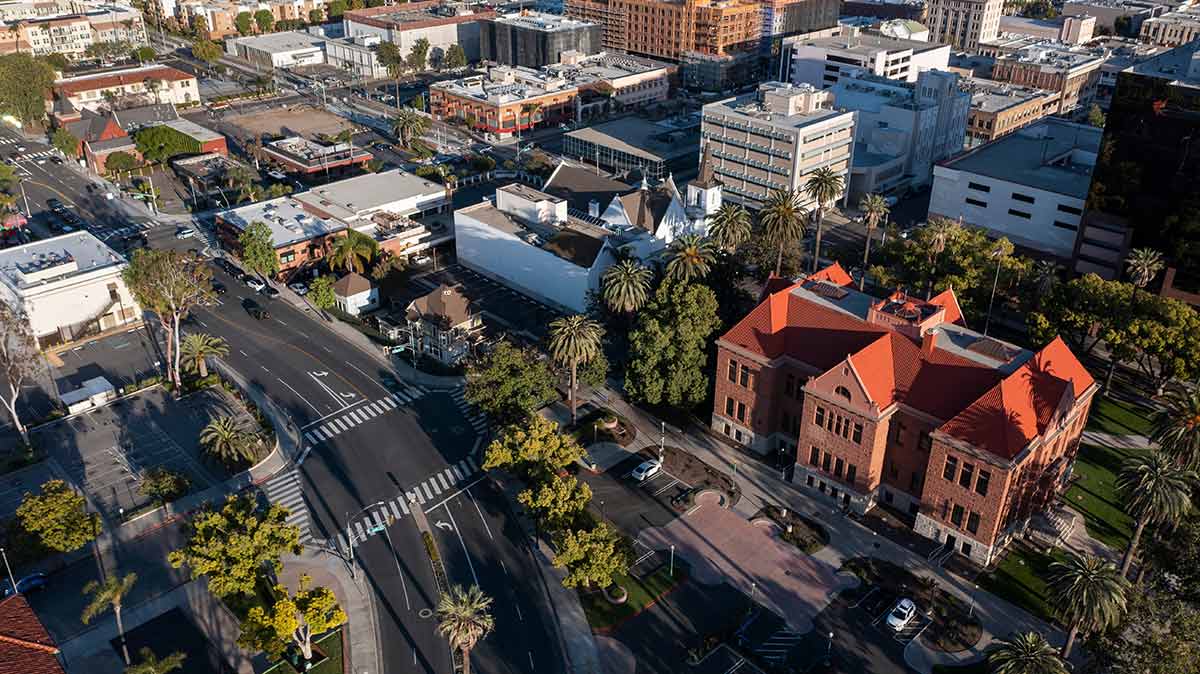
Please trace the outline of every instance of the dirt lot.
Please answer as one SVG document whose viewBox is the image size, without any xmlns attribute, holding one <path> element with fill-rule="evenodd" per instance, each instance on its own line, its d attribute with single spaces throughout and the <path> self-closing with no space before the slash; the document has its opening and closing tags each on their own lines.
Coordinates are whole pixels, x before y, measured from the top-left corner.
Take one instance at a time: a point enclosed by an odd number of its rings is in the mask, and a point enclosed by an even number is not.
<svg viewBox="0 0 1200 674">
<path fill-rule="evenodd" d="M 267 116 L 261 113 L 226 116 L 224 120 L 245 130 L 247 136 L 260 137 L 264 134 L 292 136 L 296 135 L 311 138 L 319 134 L 335 135 L 343 130 L 356 128 L 353 124 L 331 113 L 307 106 L 296 106 L 274 110 Z"/>
</svg>

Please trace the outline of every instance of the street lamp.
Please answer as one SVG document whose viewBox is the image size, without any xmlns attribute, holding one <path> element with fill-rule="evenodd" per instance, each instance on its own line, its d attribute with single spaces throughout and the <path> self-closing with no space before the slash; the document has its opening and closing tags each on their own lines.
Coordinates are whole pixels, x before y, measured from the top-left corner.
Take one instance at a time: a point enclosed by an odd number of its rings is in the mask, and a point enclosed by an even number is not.
<svg viewBox="0 0 1200 674">
<path fill-rule="evenodd" d="M 4 548 L 0 548 L 0 558 L 3 558 L 4 563 L 14 594 L 18 591 L 16 582 L 11 570 Z"/>
<path fill-rule="evenodd" d="M 995 296 L 998 286 L 998 280 L 1001 267 L 1002 261 L 1005 256 L 1005 251 L 998 243 L 991 253 L 996 260 L 996 266 L 992 290 L 990 295 L 983 334 L 986 336 L 990 327 L 990 323 Z"/>
<path fill-rule="evenodd" d="M 976 593 L 979 588 L 977 584 L 973 586 L 973 590 L 970 597 L 970 602 L 969 617 L 973 617 L 973 612 L 976 600 Z"/>
<path fill-rule="evenodd" d="M 834 637 L 834 632 L 830 631 L 827 636 L 828 636 L 827 649 L 827 655 L 826 659 L 828 660 L 831 655 L 832 641 Z"/>
</svg>

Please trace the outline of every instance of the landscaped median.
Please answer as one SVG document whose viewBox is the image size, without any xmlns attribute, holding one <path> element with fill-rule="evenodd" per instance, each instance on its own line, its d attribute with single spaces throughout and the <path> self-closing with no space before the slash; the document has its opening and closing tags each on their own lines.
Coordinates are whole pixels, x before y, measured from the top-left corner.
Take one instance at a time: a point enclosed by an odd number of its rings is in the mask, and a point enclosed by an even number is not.
<svg viewBox="0 0 1200 674">
<path fill-rule="evenodd" d="M 581 604 L 594 632 L 608 634 L 622 623 L 646 610 L 677 587 L 688 578 L 688 568 L 679 560 L 675 560 L 673 577 L 669 564 L 664 564 L 641 578 L 627 574 L 614 575 L 614 589 L 580 589 Z M 624 601 L 620 600 L 618 588 L 624 590 Z"/>
</svg>

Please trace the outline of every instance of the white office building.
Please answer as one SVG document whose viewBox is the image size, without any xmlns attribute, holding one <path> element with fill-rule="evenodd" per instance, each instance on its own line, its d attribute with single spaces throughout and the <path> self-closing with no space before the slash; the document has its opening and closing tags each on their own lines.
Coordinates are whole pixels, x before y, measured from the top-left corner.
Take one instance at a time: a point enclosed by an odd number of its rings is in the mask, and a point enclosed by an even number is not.
<svg viewBox="0 0 1200 674">
<path fill-rule="evenodd" d="M 0 298 L 27 314 L 34 337 L 43 349 L 74 341 L 88 335 L 141 321 L 141 309 L 121 277 L 127 264 L 124 258 L 89 232 L 75 232 L 0 251 Z"/>
<path fill-rule="evenodd" d="M 949 45 L 886 36 L 878 33 L 849 28 L 844 34 L 831 37 L 820 37 L 793 42 L 791 46 L 791 82 L 796 85 L 808 84 L 818 88 L 826 88 L 835 84 L 843 77 L 856 73 L 866 72 L 877 76 L 908 82 L 915 82 L 919 73 L 931 69 L 947 69 L 951 53 Z"/>
<path fill-rule="evenodd" d="M 1006 237 L 1016 245 L 1067 259 L 1071 258 L 1100 144 L 1102 129 L 1068 122 L 1058 118 L 1047 118 L 971 150 L 962 156 L 935 167 L 929 214 L 962 220 L 967 224 L 986 229 L 994 237 Z"/>
</svg>

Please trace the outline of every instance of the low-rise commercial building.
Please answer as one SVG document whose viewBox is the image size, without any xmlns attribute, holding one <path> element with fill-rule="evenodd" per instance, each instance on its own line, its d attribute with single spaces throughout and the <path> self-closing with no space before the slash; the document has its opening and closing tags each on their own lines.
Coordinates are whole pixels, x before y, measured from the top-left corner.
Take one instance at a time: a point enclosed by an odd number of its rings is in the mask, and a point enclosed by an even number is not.
<svg viewBox="0 0 1200 674">
<path fill-rule="evenodd" d="M 1108 111 L 1117 85 L 1119 73 L 1150 59 L 1159 54 L 1168 51 L 1167 47 L 1144 44 L 1132 38 L 1105 37 L 1095 40 L 1089 46 L 1104 50 L 1107 57 L 1101 66 L 1094 103 L 1104 111 Z"/>
<path fill-rule="evenodd" d="M 201 102 L 196 76 L 162 64 L 137 67 L 116 69 L 63 78 L 55 81 L 52 89 L 54 99 L 67 100 L 76 110 L 85 109 L 94 111 L 102 107 L 109 107 L 112 101 L 127 106 L 136 102 L 191 106 Z M 48 99 L 48 109 L 53 99 Z"/>
<path fill-rule="evenodd" d="M 248 36 L 226 40 L 226 52 L 264 69 L 287 68 L 325 63 L 324 39 L 318 35 L 299 31 L 290 31 Z"/>
<path fill-rule="evenodd" d="M 1088 49 L 1047 42 L 1024 47 L 1011 54 L 997 56 L 990 76 L 994 80 L 1051 91 L 1058 94 L 1058 107 L 1056 114 L 1067 116 L 1084 116 L 1095 98 L 1100 75 L 1100 67 L 1106 58 L 1102 50 Z"/>
<path fill-rule="evenodd" d="M 26 315 L 39 348 L 44 349 L 75 341 L 102 331 L 140 322 L 142 318 L 141 309 L 123 280 L 122 274 L 127 265 L 125 258 L 88 232 L 75 232 L 0 250 L 0 299 Z"/>
<path fill-rule="evenodd" d="M 935 167 L 929 214 L 942 216 L 985 229 L 993 237 L 1006 237 L 1018 246 L 1069 260 L 1074 248 L 1102 134 L 1102 129 L 1050 117 L 990 142 Z"/>
<path fill-rule="evenodd" d="M 130 6 L 96 4 L 86 5 L 72 3 L 73 7 L 67 12 L 8 20 L 6 30 L 0 32 L 0 54 L 21 53 L 43 56 L 53 53 L 61 54 L 70 59 L 84 58 L 92 46 L 103 43 L 125 42 L 135 47 L 148 44 L 142 13 Z"/>
<path fill-rule="evenodd" d="M 855 112 L 834 109 L 834 95 L 807 85 L 797 86 L 772 82 L 760 85 L 757 92 L 705 105 L 702 112 L 702 149 L 711 152 L 716 179 L 723 184 L 723 199 L 758 210 L 772 191 L 802 188 L 813 171 L 826 166 L 848 179 L 854 142 Z M 804 208 L 811 208 L 812 202 L 805 196 Z"/>
<path fill-rule="evenodd" d="M 344 172 L 349 168 L 366 165 L 373 157 L 372 153 L 349 142 L 321 143 L 298 136 L 268 142 L 262 149 L 265 156 L 286 172 L 305 174 L 328 173 L 332 171 Z"/>
<path fill-rule="evenodd" d="M 1165 13 L 1160 16 L 1148 19 L 1143 22 L 1140 29 L 1139 36 L 1142 41 L 1151 44 L 1164 47 L 1177 47 L 1188 43 L 1200 37 L 1200 7 L 1193 6 L 1186 9 Z"/>
<path fill-rule="evenodd" d="M 614 173 L 634 171 L 656 182 L 665 179 L 670 173 L 694 168 L 700 144 L 699 120 L 683 125 L 670 121 L 656 122 L 638 117 L 628 117 L 572 131 L 563 136 L 563 154 Z"/>
<path fill-rule="evenodd" d="M 174 17 L 186 26 L 196 26 L 202 19 L 210 38 L 217 39 L 240 35 L 236 24 L 237 16 L 242 13 L 252 14 L 263 9 L 270 11 L 275 22 L 310 22 L 310 13 L 318 11 L 327 16 L 329 0 L 182 0 L 151 0 L 148 4 L 152 11 L 160 11 L 164 17 Z"/>
<path fill-rule="evenodd" d="M 1084 15 L 1064 15 L 1054 19 L 1036 19 L 1017 16 L 1003 16 L 1000 20 L 1000 31 L 1002 35 L 1016 35 L 1036 38 L 1040 40 L 1058 41 L 1068 45 L 1077 46 L 1090 42 L 1094 34 L 1096 21 L 1095 17 Z"/>
<path fill-rule="evenodd" d="M 518 14 L 500 15 L 481 23 L 481 59 L 504 65 L 511 65 L 538 68 L 560 62 L 563 54 L 569 52 L 584 56 L 592 55 L 602 51 L 600 24 L 572 19 L 557 15 L 523 11 Z"/>
<path fill-rule="evenodd" d="M 1011 539 L 1023 532 L 1031 517 L 1050 508 L 1070 483 L 1072 465 L 1097 384 L 1060 338 L 1035 353 L 967 329 L 952 289 L 926 300 L 896 292 L 883 301 L 857 291 L 846 273 L 835 266 L 774 292 L 718 340 L 712 429 L 760 453 L 782 453 L 794 457 L 792 481 L 815 498 L 859 514 L 881 505 L 910 514 L 915 533 L 941 543 L 943 552 L 961 554 L 980 566 L 989 564 Z"/>
<path fill-rule="evenodd" d="M 402 55 L 407 55 L 418 40 L 423 39 L 428 41 L 430 48 L 428 59 L 431 64 L 439 62 L 453 44 L 462 48 L 468 61 L 478 61 L 481 54 L 481 22 L 494 17 L 496 12 L 484 9 L 476 10 L 435 0 L 425 0 L 416 2 L 346 11 L 343 16 L 346 37 L 374 36 L 397 45 Z"/>
<path fill-rule="evenodd" d="M 792 49 L 791 80 L 793 84 L 808 84 L 822 89 L 836 84 L 844 77 L 863 72 L 905 82 L 915 82 L 919 73 L 927 70 L 947 68 L 951 54 L 950 45 L 895 38 L 850 27 L 839 36 L 815 38 L 794 43 Z"/>
<path fill-rule="evenodd" d="M 500 66 L 491 68 L 485 74 L 433 83 L 429 86 L 431 115 L 440 120 L 458 119 L 466 121 L 470 127 L 504 138 L 537 126 L 577 120 L 579 115 L 577 101 L 580 85 L 544 70 L 540 71 L 519 67 Z"/>
<path fill-rule="evenodd" d="M 1171 4 L 1154 0 L 1068 0 L 1063 4 L 1062 13 L 1066 15 L 1084 15 L 1096 18 L 1096 28 L 1113 32 L 1121 36 L 1134 37 L 1139 34 L 1142 23 L 1146 20 L 1163 14 L 1171 10 Z"/>
<path fill-rule="evenodd" d="M 979 78 L 968 77 L 963 81 L 971 92 L 971 106 L 967 124 L 965 147 L 974 147 L 989 142 L 1058 112 L 1058 93 Z"/>
</svg>

